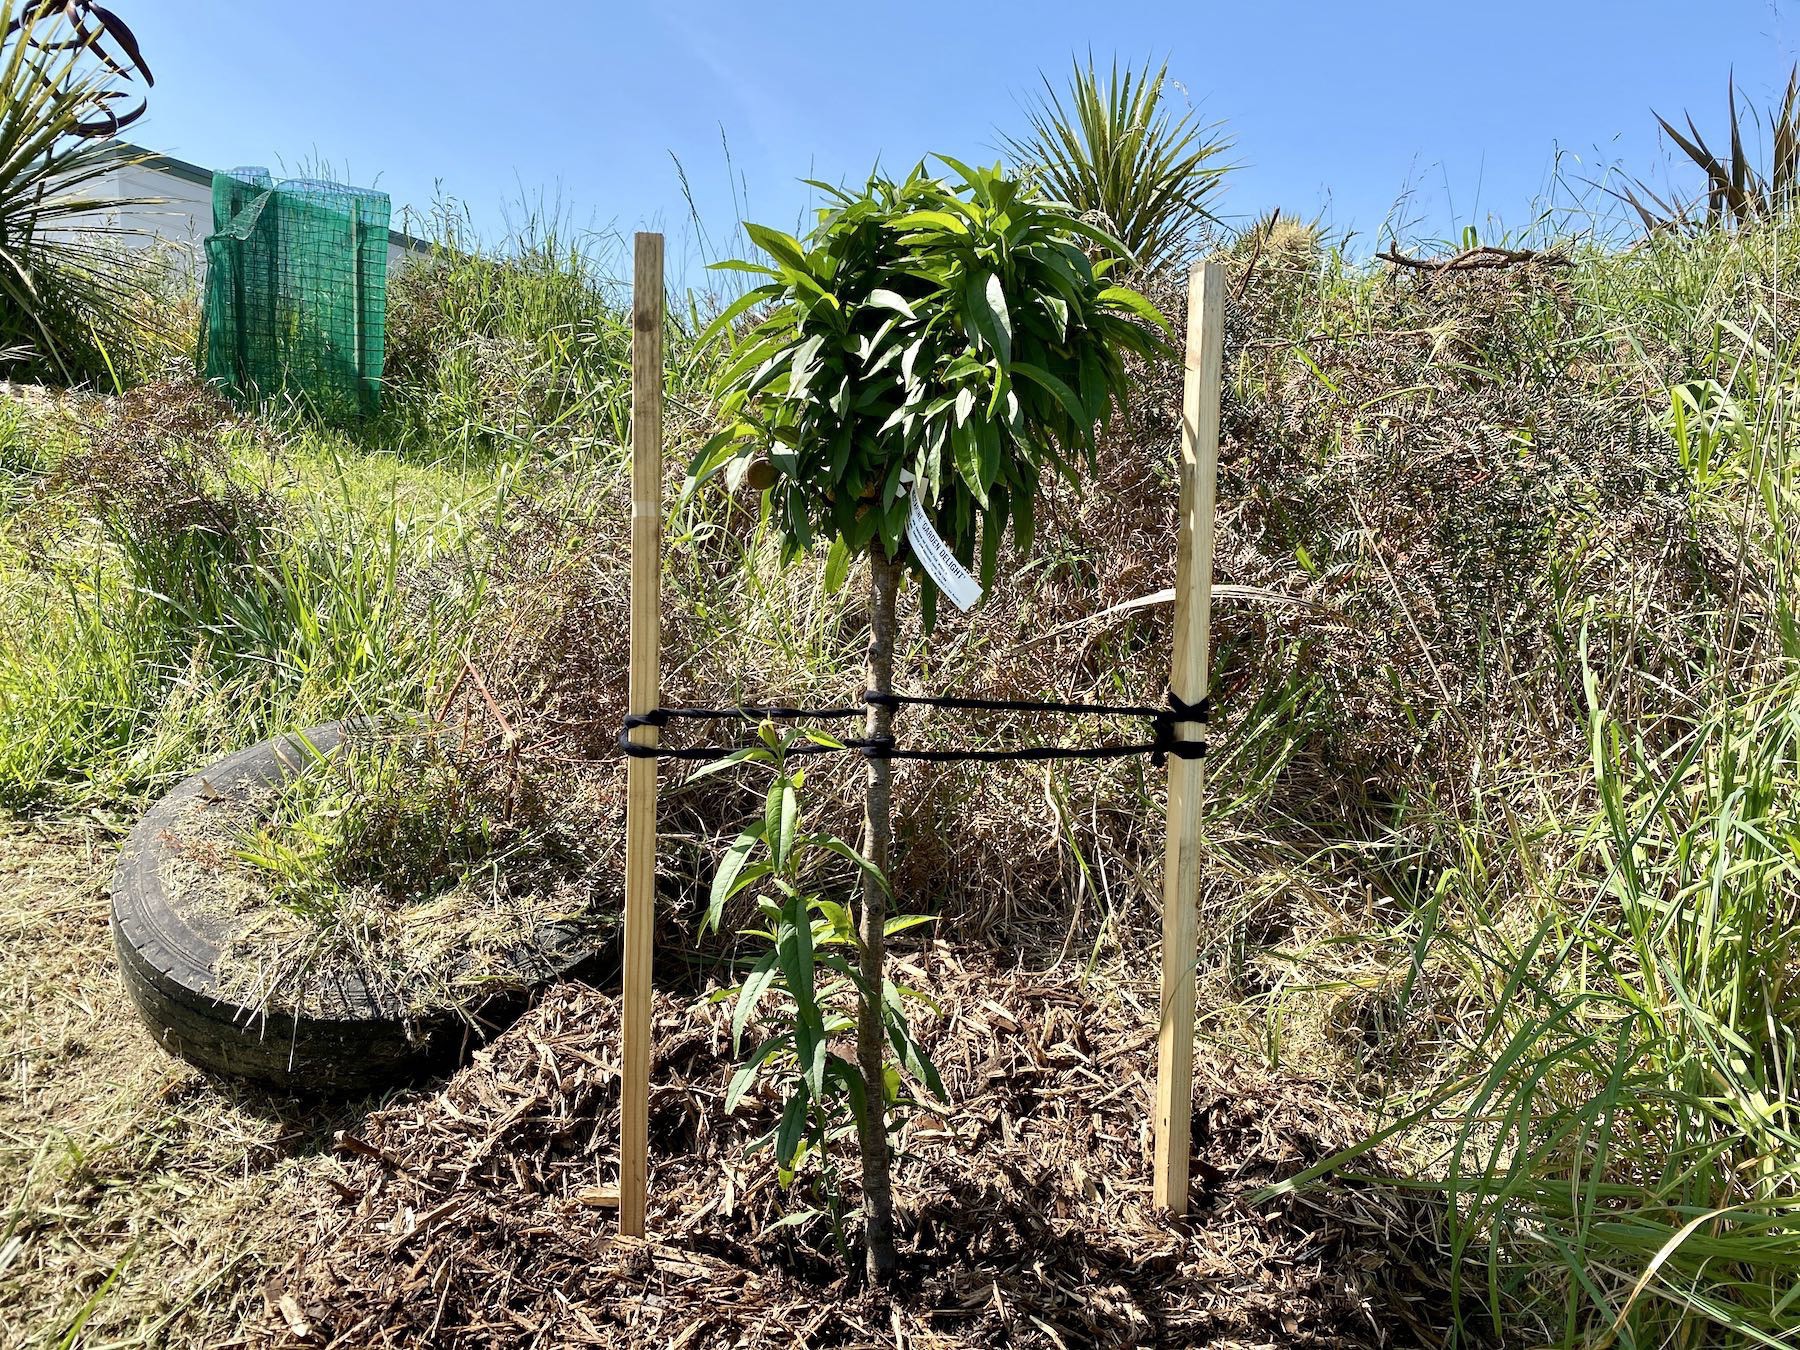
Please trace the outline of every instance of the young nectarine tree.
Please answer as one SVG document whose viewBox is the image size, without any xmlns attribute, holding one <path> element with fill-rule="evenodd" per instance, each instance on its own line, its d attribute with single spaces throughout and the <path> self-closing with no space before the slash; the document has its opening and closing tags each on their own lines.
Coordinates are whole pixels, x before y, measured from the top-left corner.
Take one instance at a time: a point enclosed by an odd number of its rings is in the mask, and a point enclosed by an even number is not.
<svg viewBox="0 0 1800 1350">
<path fill-rule="evenodd" d="M 1047 468 L 1075 481 L 1096 456 L 1096 434 L 1128 392 L 1126 357 L 1162 351 L 1163 318 L 1138 292 L 1110 282 L 1107 273 L 1126 247 L 1070 210 L 996 170 L 970 167 L 945 157 L 949 181 L 918 168 L 901 182 L 873 177 L 858 195 L 816 184 L 833 199 L 803 242 L 773 229 L 745 226 L 768 261 L 720 264 L 763 278 L 714 321 L 715 334 L 751 314 L 720 377 L 724 426 L 692 465 L 693 482 L 758 458 L 786 560 L 824 544 L 829 584 L 841 585 L 854 559 L 866 554 L 869 572 L 868 689 L 892 692 L 898 594 L 904 573 L 916 571 L 925 622 L 934 620 L 940 587 L 920 567 L 908 536 L 931 530 L 990 585 L 1007 531 L 1021 553 L 1031 546 L 1039 487 Z M 894 1266 L 883 1038 L 885 884 L 873 873 L 864 877 L 857 921 L 859 988 L 857 1055 L 867 1105 L 859 1122 L 866 1266 L 871 1280 L 886 1281 Z M 890 764 L 877 754 L 867 759 L 863 854 L 881 876 L 887 875 L 891 843 Z M 892 706 L 869 704 L 864 736 L 879 745 L 890 733 Z"/>
</svg>

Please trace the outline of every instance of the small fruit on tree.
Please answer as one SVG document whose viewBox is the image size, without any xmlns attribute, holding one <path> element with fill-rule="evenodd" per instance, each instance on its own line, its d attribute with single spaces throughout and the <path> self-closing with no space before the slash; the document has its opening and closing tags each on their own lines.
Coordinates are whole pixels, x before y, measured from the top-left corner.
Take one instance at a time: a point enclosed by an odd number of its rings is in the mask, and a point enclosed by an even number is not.
<svg viewBox="0 0 1800 1350">
<path fill-rule="evenodd" d="M 911 512 L 923 512 L 959 560 L 991 584 L 1006 531 L 1022 553 L 1032 542 L 1038 492 L 1046 466 L 1073 482 L 1096 461 L 1096 434 L 1128 392 L 1126 357 L 1163 352 L 1164 319 L 1144 297 L 1106 276 L 1125 246 L 1063 205 L 1040 197 L 1008 175 L 940 157 L 954 177 L 948 182 L 919 167 L 902 182 L 873 177 L 859 195 L 817 184 L 832 200 L 805 241 L 753 224 L 745 230 L 770 261 L 719 264 L 764 278 L 718 316 L 706 337 L 730 330 L 739 317 L 753 313 L 719 377 L 724 427 L 697 456 L 689 477 L 694 484 L 765 455 L 773 474 L 763 476 L 786 560 L 826 543 L 828 585 L 841 586 L 855 557 L 867 553 L 870 579 L 869 689 L 891 693 L 898 585 L 911 560 L 906 541 Z M 858 1060 L 869 1107 L 860 1135 L 866 1267 L 872 1279 L 886 1280 L 894 1266 L 880 1008 L 864 997 L 857 1021 Z M 887 892 L 873 877 L 889 873 L 891 814 L 889 762 L 876 756 L 867 762 L 863 854 L 873 866 L 863 885 L 857 928 L 862 989 L 882 990 Z M 878 702 L 869 707 L 865 735 L 873 740 L 888 736 L 892 709 Z M 918 574 L 926 624 L 935 618 L 938 588 Z"/>
</svg>

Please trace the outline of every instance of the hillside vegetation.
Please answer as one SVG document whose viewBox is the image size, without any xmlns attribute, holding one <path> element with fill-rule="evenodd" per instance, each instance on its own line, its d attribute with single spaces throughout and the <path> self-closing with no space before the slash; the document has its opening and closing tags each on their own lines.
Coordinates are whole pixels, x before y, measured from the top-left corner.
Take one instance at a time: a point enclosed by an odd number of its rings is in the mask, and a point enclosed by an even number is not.
<svg viewBox="0 0 1800 1350">
<path fill-rule="evenodd" d="M 1659 234 L 1630 249 L 1576 244 L 1503 269 L 1459 271 L 1351 263 L 1307 227 L 1274 220 L 1221 247 L 1233 279 L 1221 472 L 1200 1026 L 1204 1054 L 1307 1076 L 1378 1121 L 1380 1149 L 1340 1157 L 1337 1174 L 1373 1171 L 1396 1207 L 1433 1197 L 1442 1255 L 1428 1273 L 1474 1343 L 1785 1344 L 1800 1332 L 1800 783 L 1800 630 L 1793 534 L 1800 474 L 1800 254 L 1776 227 Z M 15 390 L 0 398 L 0 795 L 21 820 L 121 822 L 176 777 L 263 735 L 350 714 L 454 727 L 462 810 L 557 827 L 566 864 L 602 909 L 618 906 L 626 601 L 628 326 L 617 291 L 580 252 L 543 239 L 498 261 L 454 251 L 394 284 L 389 403 L 376 423 L 336 431 L 281 412 L 244 416 L 178 376 L 111 398 Z M 895 886 L 909 909 L 939 914 L 938 939 L 1022 967 L 1071 966 L 1101 985 L 1156 962 L 1163 775 L 1129 760 L 1115 765 L 897 766 Z M 1061 492 L 982 607 L 904 634 L 896 678 L 911 691 L 1157 703 L 1167 676 L 1180 372 L 1173 361 L 1144 368 L 1086 497 Z M 679 310 L 671 318 L 665 702 L 840 704 L 857 691 L 866 626 L 858 586 L 832 587 L 815 561 L 780 567 L 775 533 L 753 493 L 684 492 L 680 470 L 710 432 L 713 350 Z M 715 859 L 761 799 L 717 776 L 665 796 L 668 946 L 691 949 Z M 861 810 L 854 771 L 820 769 L 809 781 L 818 814 L 848 836 Z M 64 1181 L 2 1142 L 3 1175 L 49 1211 Z M 966 739 L 967 725 L 909 709 L 905 733 L 921 745 Z M 1179 326 L 1184 277 L 1137 278 Z M 980 728 L 998 744 L 1046 734 L 1021 720 Z M 710 938 L 701 957 L 722 963 L 732 939 Z"/>
</svg>

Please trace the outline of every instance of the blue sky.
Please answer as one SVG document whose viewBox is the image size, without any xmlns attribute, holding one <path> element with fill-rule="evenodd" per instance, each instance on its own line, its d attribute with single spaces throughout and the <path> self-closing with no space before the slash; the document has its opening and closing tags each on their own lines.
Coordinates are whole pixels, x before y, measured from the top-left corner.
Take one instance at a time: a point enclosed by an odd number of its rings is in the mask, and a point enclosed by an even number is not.
<svg viewBox="0 0 1800 1350">
<path fill-rule="evenodd" d="M 418 207 L 442 193 L 462 200 L 490 236 L 520 216 L 520 200 L 552 202 L 575 226 L 599 233 L 664 228 L 679 277 L 692 277 L 701 251 L 676 173 L 679 158 L 714 247 L 728 246 L 740 201 L 750 218 L 792 229 L 810 204 L 801 177 L 859 180 L 877 160 L 899 171 L 928 151 L 996 158 L 997 130 L 1015 128 L 1043 70 L 1060 79 L 1074 53 L 1161 59 L 1205 117 L 1227 123 L 1241 165 L 1218 209 L 1231 218 L 1278 206 L 1370 240 L 1391 219 L 1414 238 L 1527 226 L 1559 163 L 1570 180 L 1597 176 L 1614 163 L 1662 182 L 1668 162 L 1649 111 L 1693 111 L 1704 132 L 1721 127 L 1727 71 L 1760 103 L 1772 102 L 1800 48 L 1800 0 L 1569 0 L 1501 6 L 1325 3 L 927 0 L 818 3 L 495 3 L 343 0 L 120 0 L 158 77 L 150 115 L 133 132 L 139 141 L 215 168 L 249 164 L 296 167 L 317 160 Z"/>
</svg>

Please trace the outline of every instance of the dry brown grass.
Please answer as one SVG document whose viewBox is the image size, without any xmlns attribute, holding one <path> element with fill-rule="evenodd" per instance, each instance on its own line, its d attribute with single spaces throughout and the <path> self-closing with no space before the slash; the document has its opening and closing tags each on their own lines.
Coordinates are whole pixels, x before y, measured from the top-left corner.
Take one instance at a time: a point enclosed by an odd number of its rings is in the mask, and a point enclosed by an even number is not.
<svg viewBox="0 0 1800 1350">
<path fill-rule="evenodd" d="M 334 1126 L 356 1115 L 306 1109 L 218 1084 L 166 1055 L 141 1027 L 124 994 L 114 965 L 104 890 L 115 836 L 78 824 L 58 827 L 9 826 L 0 837 L 0 1042 L 7 1052 L 0 1104 L 0 1342 L 10 1347 L 222 1346 L 231 1342 L 267 1263 L 292 1233 L 297 1194 Z"/>
<path fill-rule="evenodd" d="M 1507 765 L 1519 793 L 1535 792 L 1537 766 L 1580 779 L 1583 714 L 1574 638 L 1582 612 L 1666 617 L 1628 634 L 1597 621 L 1591 637 L 1603 661 L 1631 643 L 1631 677 L 1644 689 L 1688 683 L 1686 615 L 1705 602 L 1708 537 L 1693 538 L 1668 441 L 1650 422 L 1657 371 L 1614 359 L 1565 271 L 1327 280 L 1315 235 L 1298 225 L 1235 253 L 1228 353 L 1233 377 L 1221 463 L 1214 758 L 1215 909 L 1263 947 L 1366 909 L 1367 883 L 1344 875 L 1347 843 L 1382 894 L 1407 893 L 1433 862 L 1436 826 L 1469 808 L 1468 764 Z M 1158 703 L 1166 676 L 1169 604 L 1133 605 L 1172 585 L 1179 370 L 1168 362 L 1141 371 L 1137 404 L 1105 441 L 1098 475 L 1080 492 L 1053 487 L 1030 560 L 1009 559 L 995 591 L 972 616 L 948 615 L 926 636 L 905 599 L 901 686 L 913 691 Z M 898 885 L 974 935 L 1061 952 L 1089 951 L 1153 921 L 1160 850 L 1158 776 L 1128 763 L 1050 767 L 897 765 Z M 464 688 L 462 709 L 522 756 L 616 857 L 619 765 L 611 741 L 623 707 L 625 554 L 618 471 L 610 466 L 559 484 L 513 524 L 491 592 L 496 622 L 472 644 L 505 723 Z M 812 564 L 781 573 L 748 505 L 707 490 L 670 543 L 664 702 L 845 704 L 860 687 L 861 575 L 839 597 L 824 596 Z M 922 745 L 1094 742 L 1114 730 L 1101 725 L 908 709 L 898 723 L 906 743 Z M 704 882 L 717 837 L 755 804 L 715 780 L 704 791 L 666 794 L 665 834 L 683 895 Z M 817 822 L 850 837 L 861 816 L 857 765 L 820 763 L 810 776 Z M 1183 285 L 1161 276 L 1148 289 L 1180 326 Z M 742 732 L 727 726 L 671 733 L 700 741 Z"/>
</svg>

